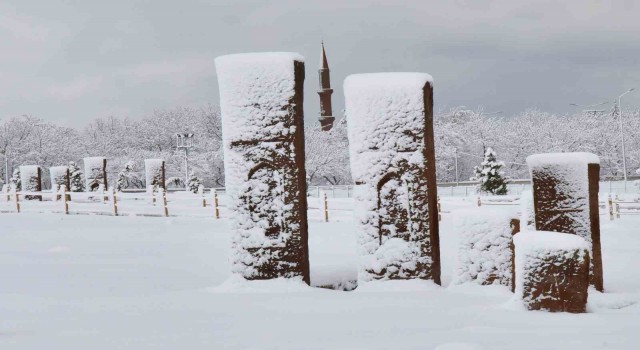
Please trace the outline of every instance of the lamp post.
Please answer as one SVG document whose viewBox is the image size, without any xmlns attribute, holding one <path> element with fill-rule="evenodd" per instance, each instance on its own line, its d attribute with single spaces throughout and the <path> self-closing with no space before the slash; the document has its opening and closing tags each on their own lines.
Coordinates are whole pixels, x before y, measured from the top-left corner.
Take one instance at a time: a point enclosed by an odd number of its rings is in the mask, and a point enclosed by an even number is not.
<svg viewBox="0 0 640 350">
<path fill-rule="evenodd" d="M 626 158 L 625 141 L 624 136 L 623 117 L 621 105 L 621 97 L 635 90 L 635 88 L 632 88 L 618 96 L 618 106 L 619 120 L 621 137 L 622 149 L 623 172 L 624 178 L 624 190 L 626 194 L 627 187 L 627 177 Z"/>
<path fill-rule="evenodd" d="M 459 181 L 458 164 L 458 152 L 457 148 L 454 149 L 455 155 L 455 173 L 456 187 L 459 187 Z"/>
<path fill-rule="evenodd" d="M 177 143 L 176 144 L 178 150 L 183 149 L 184 151 L 185 173 L 185 186 L 188 187 L 188 183 L 189 179 L 188 178 L 189 174 L 188 169 L 188 150 L 193 147 L 193 140 L 194 134 L 188 133 L 177 133 L 176 136 Z"/>
<path fill-rule="evenodd" d="M 9 158 L 5 151 L 4 155 L 3 153 L 5 160 L 5 184 L 8 184 L 9 182 Z"/>
</svg>

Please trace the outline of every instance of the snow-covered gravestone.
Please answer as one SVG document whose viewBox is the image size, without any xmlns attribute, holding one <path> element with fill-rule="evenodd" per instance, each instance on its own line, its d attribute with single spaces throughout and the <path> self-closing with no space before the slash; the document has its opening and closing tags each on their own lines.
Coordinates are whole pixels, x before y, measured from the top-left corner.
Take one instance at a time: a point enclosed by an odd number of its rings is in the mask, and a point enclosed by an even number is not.
<svg viewBox="0 0 640 350">
<path fill-rule="evenodd" d="M 162 159 L 145 159 L 145 178 L 147 187 L 152 186 L 161 188 L 165 189 L 165 161 Z"/>
<path fill-rule="evenodd" d="M 509 210 L 497 210 L 493 208 L 479 208 L 471 210 L 465 210 L 457 214 L 459 218 L 456 223 L 459 236 L 458 258 L 453 280 L 454 284 L 475 283 L 482 285 L 490 285 L 494 284 L 513 287 L 513 235 L 519 231 L 519 222 L 516 218 L 518 212 Z"/>
<path fill-rule="evenodd" d="M 378 279 L 429 279 L 440 285 L 440 259 L 433 131 L 433 99 L 432 76 L 420 73 L 377 73 L 352 75 L 345 80 L 344 85 L 352 177 L 355 184 L 356 215 L 359 222 L 359 241 L 362 251 L 359 279 L 363 281 Z"/>
<path fill-rule="evenodd" d="M 26 166 L 19 166 L 20 174 L 21 188 L 22 192 L 40 192 L 42 188 L 41 185 L 41 170 L 40 166 L 36 165 L 28 165 Z M 41 196 L 31 195 L 25 195 L 25 199 L 36 199 L 40 200 L 43 198 Z"/>
<path fill-rule="evenodd" d="M 555 312 L 567 312 L 580 313 L 586 311 L 589 281 L 589 244 L 582 238 L 577 235 L 546 231 L 524 231 L 514 235 L 516 280 L 515 298 L 519 300 L 530 310 L 545 310 Z"/>
<path fill-rule="evenodd" d="M 589 153 L 554 153 L 532 155 L 527 158 L 527 163 L 530 169 L 533 187 L 533 199 L 536 230 L 560 232 L 578 235 L 586 241 L 589 246 L 591 261 L 591 273 L 590 282 L 598 291 L 603 291 L 603 273 L 601 253 L 598 199 L 599 181 L 599 159 L 596 155 Z"/>
<path fill-rule="evenodd" d="M 55 166 L 49 168 L 50 172 L 51 190 L 58 190 L 61 186 L 65 186 L 67 190 L 70 188 L 70 172 L 68 166 Z"/>
<path fill-rule="evenodd" d="M 233 212 L 232 264 L 234 272 L 241 274 L 247 279 L 266 279 L 301 276 L 306 283 L 310 283 L 309 270 L 307 214 L 303 113 L 304 62 L 302 56 L 292 53 L 255 53 L 223 56 L 215 59 L 219 85 L 223 136 L 226 188 Z"/>
<path fill-rule="evenodd" d="M 93 192 L 98 190 L 99 186 L 102 184 L 104 188 L 108 188 L 107 185 L 106 162 L 107 162 L 106 158 L 102 157 L 89 157 L 82 159 L 84 160 L 85 176 L 85 190 L 89 192 Z"/>
</svg>

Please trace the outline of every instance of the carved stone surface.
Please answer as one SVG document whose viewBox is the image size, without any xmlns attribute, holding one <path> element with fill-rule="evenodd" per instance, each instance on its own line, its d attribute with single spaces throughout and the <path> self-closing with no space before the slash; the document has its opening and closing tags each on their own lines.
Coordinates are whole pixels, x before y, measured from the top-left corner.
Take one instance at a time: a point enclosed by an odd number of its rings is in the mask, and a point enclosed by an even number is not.
<svg viewBox="0 0 640 350">
<path fill-rule="evenodd" d="M 165 189 L 165 161 L 162 159 L 145 159 L 145 174 L 146 186 L 154 186 Z"/>
<path fill-rule="evenodd" d="M 107 162 L 106 158 L 102 157 L 88 157 L 83 159 L 84 163 L 85 173 L 85 190 L 88 192 L 92 192 L 97 190 L 100 184 L 103 184 L 105 189 L 109 188 L 107 182 L 106 166 Z"/>
<path fill-rule="evenodd" d="M 589 281 L 589 255 L 587 242 L 576 235 L 570 235 L 562 233 L 542 231 L 525 231 L 515 235 L 514 239 L 516 256 L 516 283 L 515 296 L 522 301 L 526 308 L 530 310 L 544 310 L 554 312 L 565 312 L 580 313 L 586 311 Z"/>
<path fill-rule="evenodd" d="M 344 85 L 352 176 L 355 183 L 354 195 L 362 258 L 358 279 L 365 281 L 376 279 L 429 279 L 440 284 L 440 264 L 434 146 L 433 139 L 433 92 L 431 75 L 418 73 L 381 73 L 352 75 L 346 79 Z"/>
<path fill-rule="evenodd" d="M 532 176 L 536 230 L 545 231 L 563 232 L 580 236 L 588 243 L 591 260 L 591 271 L 590 282 L 598 291 L 603 291 L 603 273 L 601 251 L 598 200 L 599 174 L 599 160 L 597 156 L 589 153 L 559 153 L 555 154 L 540 154 L 531 156 L 526 159 Z"/>
<path fill-rule="evenodd" d="M 289 53 L 256 53 L 224 56 L 216 58 L 216 68 L 219 82 L 224 150 L 226 189 L 231 202 L 233 235 L 232 240 L 232 256 L 233 272 L 242 274 L 246 279 L 266 279 L 301 276 L 306 283 L 310 283 L 309 270 L 307 213 L 303 110 L 304 61 L 300 55 Z"/>
</svg>

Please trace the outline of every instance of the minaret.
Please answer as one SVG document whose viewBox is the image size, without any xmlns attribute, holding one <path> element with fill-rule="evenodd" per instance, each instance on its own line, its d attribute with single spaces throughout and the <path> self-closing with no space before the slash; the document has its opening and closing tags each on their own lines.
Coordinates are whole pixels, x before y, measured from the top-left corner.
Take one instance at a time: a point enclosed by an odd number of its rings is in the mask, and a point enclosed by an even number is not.
<svg viewBox="0 0 640 350">
<path fill-rule="evenodd" d="M 320 67 L 318 71 L 319 75 L 319 89 L 318 93 L 320 98 L 320 113 L 319 122 L 323 131 L 328 131 L 332 129 L 335 118 L 332 115 L 332 108 L 331 97 L 333 90 L 330 86 L 330 73 L 327 60 L 323 43 L 321 43 L 321 50 Z"/>
</svg>

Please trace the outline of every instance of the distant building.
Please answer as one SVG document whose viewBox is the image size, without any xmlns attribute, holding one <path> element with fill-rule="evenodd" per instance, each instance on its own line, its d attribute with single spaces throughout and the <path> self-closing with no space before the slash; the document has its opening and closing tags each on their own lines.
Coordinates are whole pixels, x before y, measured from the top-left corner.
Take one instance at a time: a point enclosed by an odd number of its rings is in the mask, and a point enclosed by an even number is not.
<svg viewBox="0 0 640 350">
<path fill-rule="evenodd" d="M 332 115 L 332 106 L 331 97 L 333 90 L 330 86 L 330 73 L 323 43 L 321 45 L 321 52 L 320 67 L 318 71 L 319 75 L 319 89 L 318 93 L 320 98 L 320 114 L 319 121 L 323 131 L 328 131 L 332 129 L 335 118 Z"/>
</svg>

